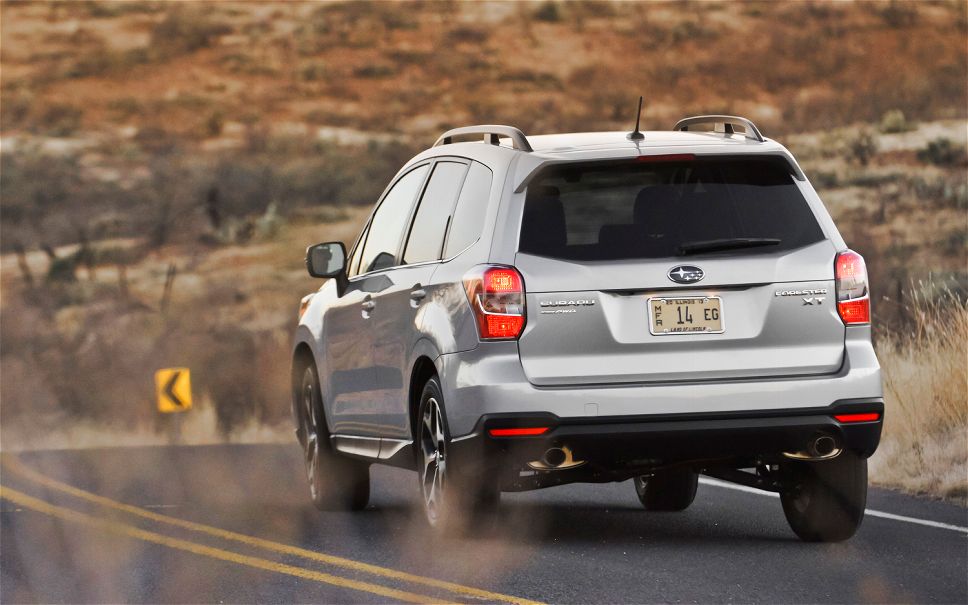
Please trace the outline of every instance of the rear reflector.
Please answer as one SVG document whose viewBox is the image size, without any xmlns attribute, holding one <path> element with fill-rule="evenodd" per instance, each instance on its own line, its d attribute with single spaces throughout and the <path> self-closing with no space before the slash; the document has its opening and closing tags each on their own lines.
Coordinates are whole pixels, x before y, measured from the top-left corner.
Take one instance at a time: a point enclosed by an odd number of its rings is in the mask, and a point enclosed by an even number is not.
<svg viewBox="0 0 968 605">
<path fill-rule="evenodd" d="M 489 429 L 490 436 L 495 437 L 528 436 L 540 435 L 548 431 L 548 427 L 531 427 L 527 428 L 515 428 L 493 429 Z"/>
<path fill-rule="evenodd" d="M 880 413 L 853 413 L 851 414 L 842 414 L 834 415 L 834 418 L 838 421 L 843 423 L 867 422 L 880 420 Z"/>
</svg>

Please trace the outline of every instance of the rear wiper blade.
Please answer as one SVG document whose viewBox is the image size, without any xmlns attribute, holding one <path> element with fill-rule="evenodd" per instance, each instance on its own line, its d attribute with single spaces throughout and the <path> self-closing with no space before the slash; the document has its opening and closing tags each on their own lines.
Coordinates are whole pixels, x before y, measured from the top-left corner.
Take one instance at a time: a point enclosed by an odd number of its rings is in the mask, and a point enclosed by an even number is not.
<svg viewBox="0 0 968 605">
<path fill-rule="evenodd" d="M 678 246 L 677 250 L 679 255 L 684 256 L 704 252 L 708 252 L 779 245 L 781 243 L 781 239 L 769 238 L 726 238 L 720 239 L 687 242 Z"/>
</svg>

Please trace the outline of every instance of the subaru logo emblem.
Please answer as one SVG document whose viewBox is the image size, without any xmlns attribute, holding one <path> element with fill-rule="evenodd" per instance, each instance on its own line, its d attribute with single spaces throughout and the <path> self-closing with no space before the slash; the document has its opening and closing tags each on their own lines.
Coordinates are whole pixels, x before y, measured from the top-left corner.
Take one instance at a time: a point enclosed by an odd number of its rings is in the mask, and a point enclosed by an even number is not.
<svg viewBox="0 0 968 605">
<path fill-rule="evenodd" d="M 670 269 L 667 275 L 671 281 L 682 284 L 688 284 L 697 282 L 703 279 L 704 275 L 704 271 L 700 267 L 689 265 L 680 265 Z"/>
</svg>

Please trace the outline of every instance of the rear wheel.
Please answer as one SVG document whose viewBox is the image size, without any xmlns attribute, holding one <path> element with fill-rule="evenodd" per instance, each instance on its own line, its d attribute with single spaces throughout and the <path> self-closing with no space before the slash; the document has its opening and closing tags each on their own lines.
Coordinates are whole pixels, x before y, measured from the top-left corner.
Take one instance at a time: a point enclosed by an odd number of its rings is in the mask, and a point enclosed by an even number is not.
<svg viewBox="0 0 968 605">
<path fill-rule="evenodd" d="M 867 460 L 853 452 L 844 451 L 834 459 L 818 462 L 786 461 L 781 468 L 786 489 L 781 494 L 781 501 L 785 515 L 790 526 L 801 540 L 813 542 L 836 542 L 848 539 L 855 533 L 863 520 L 867 493 Z"/>
<path fill-rule="evenodd" d="M 697 491 L 698 481 L 698 474 L 688 469 L 659 471 L 650 476 L 635 477 L 633 480 L 638 498 L 646 510 L 655 511 L 682 511 L 689 507 L 694 500 Z"/>
<path fill-rule="evenodd" d="M 450 433 L 447 425 L 442 391 L 436 378 L 431 378 L 423 389 L 418 413 L 417 440 L 417 467 L 421 497 L 427 522 L 438 532 L 446 534 L 460 534 L 480 528 L 500 502 L 500 494 L 496 486 L 484 481 L 469 469 L 457 466 L 449 454 Z"/>
<path fill-rule="evenodd" d="M 370 491 L 369 464 L 341 456 L 332 449 L 324 416 L 318 378 L 314 367 L 310 365 L 304 370 L 297 398 L 305 465 L 311 498 L 315 506 L 321 510 L 361 510 L 367 505 Z"/>
</svg>

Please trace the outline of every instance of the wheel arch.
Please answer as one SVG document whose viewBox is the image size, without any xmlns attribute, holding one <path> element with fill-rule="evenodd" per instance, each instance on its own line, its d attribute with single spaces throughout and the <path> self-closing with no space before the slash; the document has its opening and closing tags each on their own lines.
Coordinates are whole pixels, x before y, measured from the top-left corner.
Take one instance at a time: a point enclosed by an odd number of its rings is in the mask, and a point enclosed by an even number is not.
<svg viewBox="0 0 968 605">
<path fill-rule="evenodd" d="M 430 378 L 439 377 L 437 368 L 433 360 L 428 355 L 419 355 L 415 361 L 410 376 L 410 381 L 408 391 L 408 415 L 411 438 L 416 441 L 417 435 L 416 430 L 417 426 L 421 394 L 425 385 Z"/>
<path fill-rule="evenodd" d="M 301 395 L 301 382 L 306 368 L 316 366 L 315 356 L 309 344 L 303 341 L 295 344 L 293 351 L 290 372 L 291 383 L 290 404 L 291 417 L 295 427 L 298 440 L 303 443 L 302 427 L 299 415 L 298 402 Z"/>
</svg>

